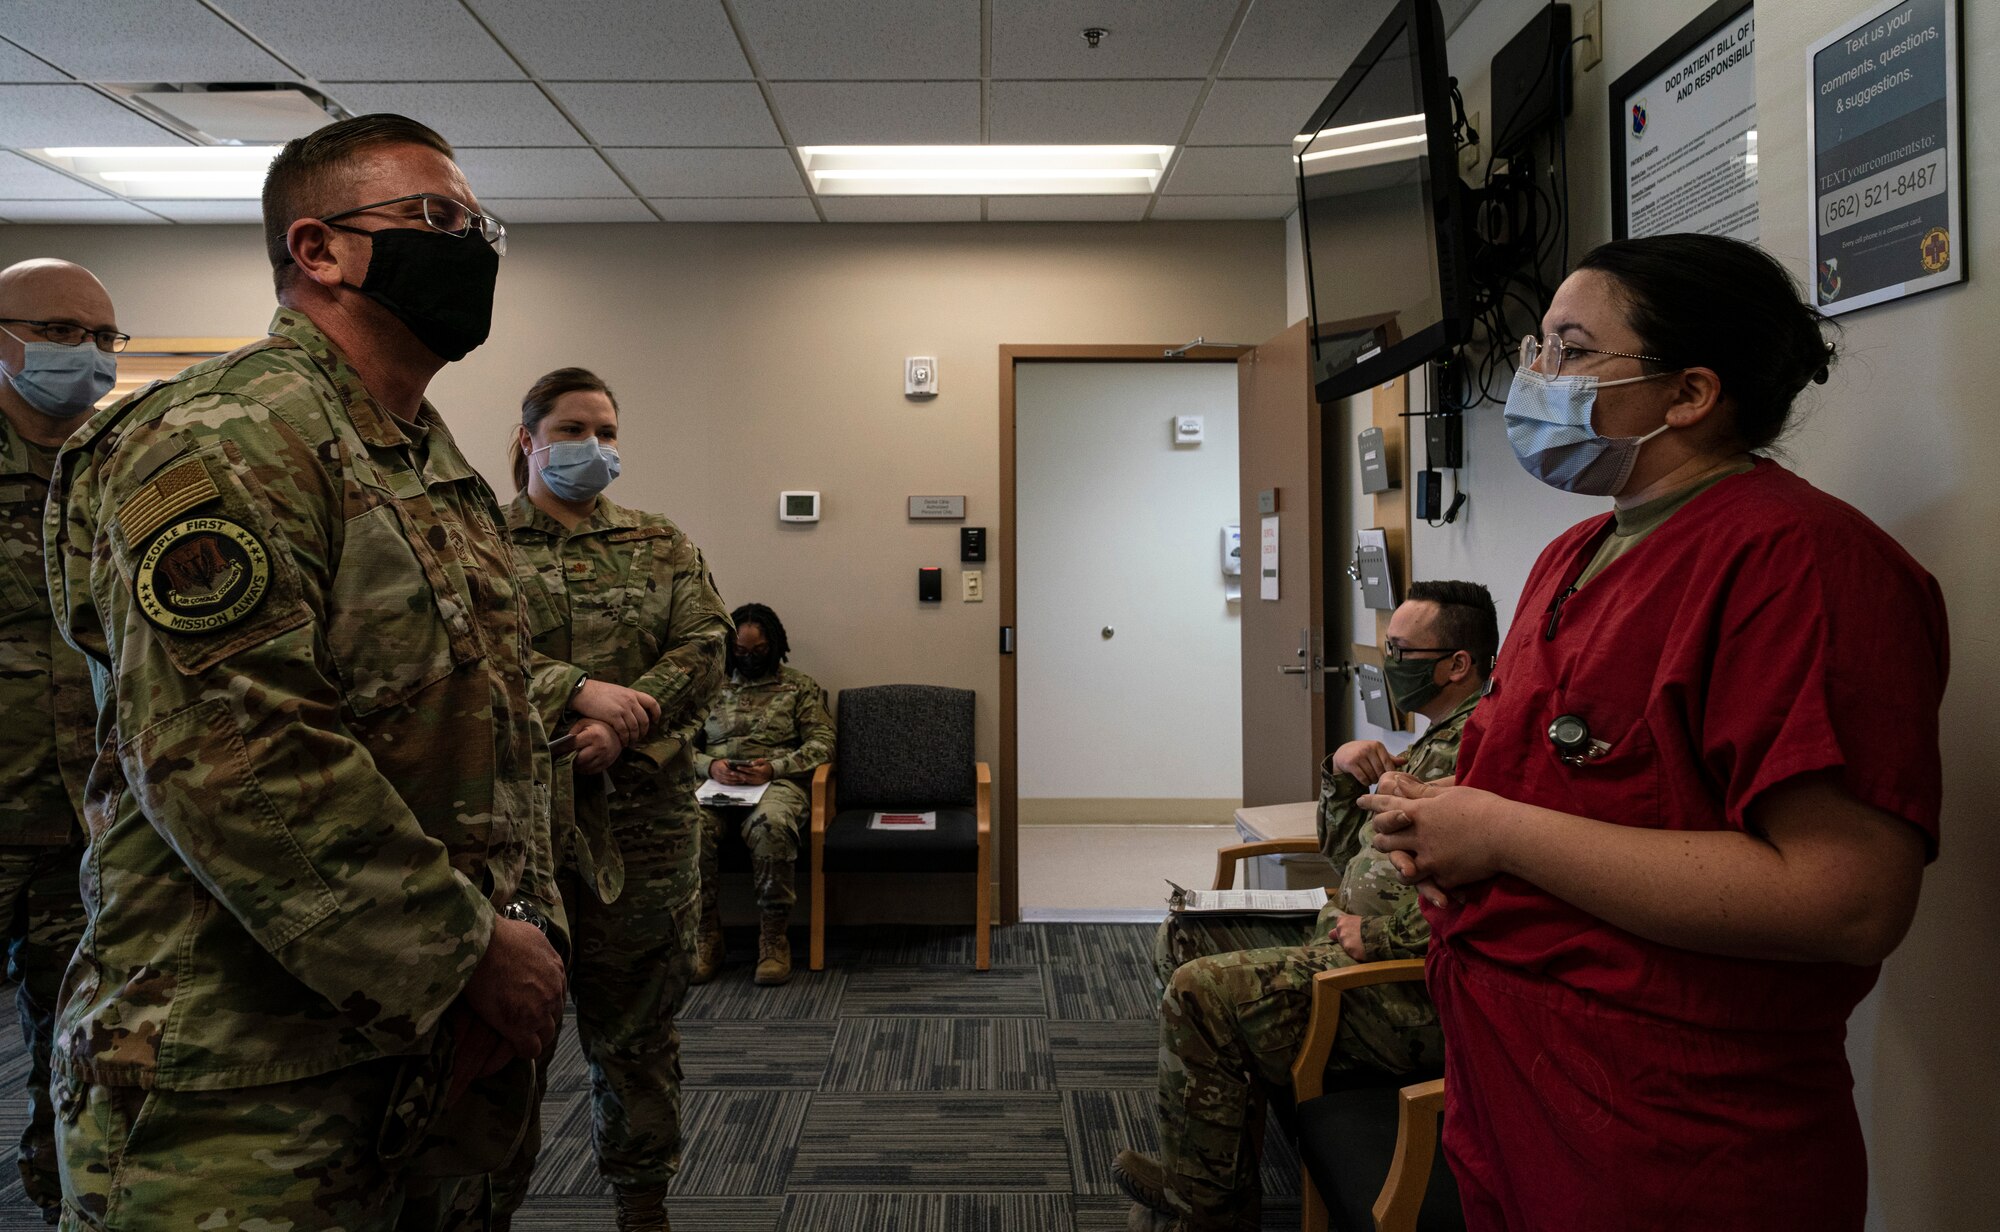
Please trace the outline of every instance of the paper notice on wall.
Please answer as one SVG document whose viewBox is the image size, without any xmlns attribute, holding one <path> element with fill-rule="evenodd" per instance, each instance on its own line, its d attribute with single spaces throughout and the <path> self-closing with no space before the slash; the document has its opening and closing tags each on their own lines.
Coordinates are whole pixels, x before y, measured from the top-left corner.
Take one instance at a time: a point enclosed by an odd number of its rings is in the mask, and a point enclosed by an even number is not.
<svg viewBox="0 0 2000 1232">
<path fill-rule="evenodd" d="M 1260 598 L 1266 601 L 1277 601 L 1279 597 L 1279 517 L 1274 515 L 1263 517 L 1261 527 L 1260 576 Z"/>
<path fill-rule="evenodd" d="M 1684 57 L 1619 100 L 1618 124 L 1626 125 L 1622 174 L 1628 236 L 1635 238 L 1677 232 L 1719 235 L 1754 243 L 1759 239 L 1756 80 L 1754 69 L 1754 17 L 1749 5 L 1716 29 Z"/>
</svg>

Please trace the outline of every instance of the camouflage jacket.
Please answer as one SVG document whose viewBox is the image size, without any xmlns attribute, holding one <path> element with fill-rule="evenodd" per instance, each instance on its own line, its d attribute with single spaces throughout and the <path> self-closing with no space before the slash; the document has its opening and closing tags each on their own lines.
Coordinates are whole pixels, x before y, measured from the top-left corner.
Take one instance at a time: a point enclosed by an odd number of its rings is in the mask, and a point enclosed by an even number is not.
<svg viewBox="0 0 2000 1232">
<path fill-rule="evenodd" d="M 1329 761 L 1322 769 L 1318 829 L 1322 852 L 1343 873 L 1339 892 L 1322 911 L 1311 940 L 1325 939 L 1337 912 L 1360 915 L 1365 961 L 1420 957 L 1427 952 L 1431 934 L 1416 890 L 1402 882 L 1388 856 L 1373 849 L 1375 834 L 1371 816 L 1355 804 L 1369 786 L 1333 769 Z M 1453 774 L 1463 728 L 1481 695 L 1474 694 L 1416 739 L 1407 750 L 1402 770 L 1426 782 Z"/>
<path fill-rule="evenodd" d="M 52 621 L 44 565 L 42 526 L 48 487 L 46 463 L 5 417 L 0 415 L 0 712 L 8 716 L 5 732 L 0 732 L 0 846 L 62 846 L 82 836 L 77 820 L 82 804 L 83 778 L 94 752 L 95 707 L 84 659 L 62 640 Z"/>
<path fill-rule="evenodd" d="M 547 818 L 550 769 L 545 731 L 529 696 L 529 645 L 498 504 L 428 403 L 408 426 L 377 405 L 347 361 L 302 313 L 279 309 L 268 338 L 148 387 L 94 417 L 62 450 L 47 522 L 52 602 L 67 640 L 89 657 L 102 707 L 86 798 L 85 934 L 65 980 L 54 1063 L 88 1081 L 185 1089 L 233 1088 L 307 1077 L 381 1056 L 429 1053 L 437 1024 L 479 963 L 498 907 L 520 894 L 554 902 Z"/>
<path fill-rule="evenodd" d="M 571 530 L 534 506 L 524 492 L 507 507 L 506 516 L 534 647 L 544 661 L 645 692 L 661 703 L 661 716 L 648 739 L 628 747 L 611 773 L 611 784 L 628 788 L 645 775 L 692 776 L 688 743 L 719 681 L 731 623 L 702 556 L 687 537 L 662 516 L 626 509 L 600 497 L 590 517 Z M 601 901 L 611 902 L 623 891 L 623 858 L 613 835 L 603 778 L 590 781 L 558 776 L 557 826 L 570 826 L 556 840 L 563 859 L 574 863 Z"/>
<path fill-rule="evenodd" d="M 696 741 L 701 746 L 695 757 L 695 769 L 705 776 L 716 757 L 726 760 L 769 758 L 776 778 L 804 777 L 833 758 L 834 728 L 817 682 L 803 673 L 782 664 L 777 673 L 752 682 L 733 675 L 717 696 Z"/>
<path fill-rule="evenodd" d="M 550 660 L 573 665 L 592 676 L 648 693 L 661 704 L 661 716 L 650 738 L 626 750 L 659 770 L 682 757 L 722 677 L 726 643 L 734 629 L 700 551 L 669 519 L 625 508 L 600 497 L 591 516 L 571 530 L 534 506 L 523 492 L 505 509 L 535 650 Z"/>
</svg>

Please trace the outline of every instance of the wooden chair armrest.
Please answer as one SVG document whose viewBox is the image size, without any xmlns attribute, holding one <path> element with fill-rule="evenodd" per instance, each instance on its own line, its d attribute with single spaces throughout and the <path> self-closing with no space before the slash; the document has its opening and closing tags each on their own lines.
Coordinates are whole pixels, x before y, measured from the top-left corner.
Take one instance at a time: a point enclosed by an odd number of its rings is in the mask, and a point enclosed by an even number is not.
<svg viewBox="0 0 2000 1232">
<path fill-rule="evenodd" d="M 1293 1099 L 1298 1105 L 1324 1094 L 1324 1074 L 1337 1038 L 1341 1007 L 1341 995 L 1345 990 L 1386 983 L 1421 981 L 1424 977 L 1424 959 L 1396 959 L 1318 972 L 1312 984 L 1312 1004 L 1306 1034 L 1292 1068 Z"/>
<path fill-rule="evenodd" d="M 1372 1209 L 1378 1232 L 1414 1232 L 1434 1165 L 1439 1136 L 1439 1120 L 1445 1104 L 1445 1080 L 1441 1078 L 1401 1088 L 1398 1094 L 1398 1129 L 1395 1150 L 1387 1177 Z"/>
<path fill-rule="evenodd" d="M 1237 861 L 1267 855 L 1316 853 L 1321 850 L 1317 837 L 1300 837 L 1263 840 L 1224 846 L 1217 849 L 1217 863 L 1213 889 L 1224 890 L 1233 888 Z"/>
<path fill-rule="evenodd" d="M 981 835 L 987 835 L 991 829 L 991 815 L 992 773 L 990 765 L 979 761 L 976 765 L 976 818 L 977 832 Z"/>
<path fill-rule="evenodd" d="M 811 832 L 824 835 L 833 810 L 833 774 L 831 764 L 822 764 L 815 769 L 811 781 Z"/>
</svg>

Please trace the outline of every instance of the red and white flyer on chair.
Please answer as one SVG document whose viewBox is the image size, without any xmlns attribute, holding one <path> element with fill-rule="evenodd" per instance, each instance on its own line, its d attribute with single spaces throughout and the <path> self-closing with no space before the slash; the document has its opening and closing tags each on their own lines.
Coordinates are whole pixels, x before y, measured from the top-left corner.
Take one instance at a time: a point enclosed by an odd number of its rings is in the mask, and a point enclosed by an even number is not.
<svg viewBox="0 0 2000 1232">
<path fill-rule="evenodd" d="M 871 829 L 884 830 L 925 830 L 934 831 L 937 827 L 937 813 L 932 811 L 919 813 L 892 813 L 878 812 L 873 814 L 869 825 Z"/>
</svg>

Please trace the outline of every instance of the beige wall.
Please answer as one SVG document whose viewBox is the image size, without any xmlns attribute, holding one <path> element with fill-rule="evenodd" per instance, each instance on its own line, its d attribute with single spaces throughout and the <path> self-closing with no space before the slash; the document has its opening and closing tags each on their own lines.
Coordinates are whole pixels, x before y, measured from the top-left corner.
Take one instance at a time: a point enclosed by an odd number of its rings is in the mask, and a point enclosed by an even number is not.
<svg viewBox="0 0 2000 1232">
<path fill-rule="evenodd" d="M 907 521 L 908 494 L 966 495 L 969 524 L 998 529 L 997 347 L 1004 343 L 1179 343 L 1199 335 L 1257 342 L 1282 329 L 1286 289 L 1280 222 L 1118 225 L 800 226 L 615 225 L 518 227 L 504 263 L 492 340 L 440 376 L 431 392 L 463 444 L 505 497 L 511 495 L 504 443 L 526 386 L 548 368 L 575 363 L 600 371 L 622 397 L 625 472 L 611 496 L 674 517 L 705 551 L 729 602 L 767 601 L 788 621 L 796 663 L 831 689 L 886 682 L 938 683 L 977 690 L 980 755 L 991 761 L 996 749 L 999 593 L 971 606 L 956 600 L 957 523 Z M 0 227 L 0 266 L 30 255 L 68 256 L 96 270 L 114 295 L 122 328 L 140 335 L 261 335 L 273 304 L 258 233 L 243 227 L 11 227 Z M 942 393 L 927 403 L 904 399 L 901 366 L 906 355 L 938 356 Z M 821 489 L 824 520 L 816 525 L 779 524 L 774 510 L 780 489 Z M 950 584 L 943 605 L 918 605 L 915 570 L 942 564 Z M 999 581 L 999 560 L 988 559 L 988 586 Z"/>
</svg>

